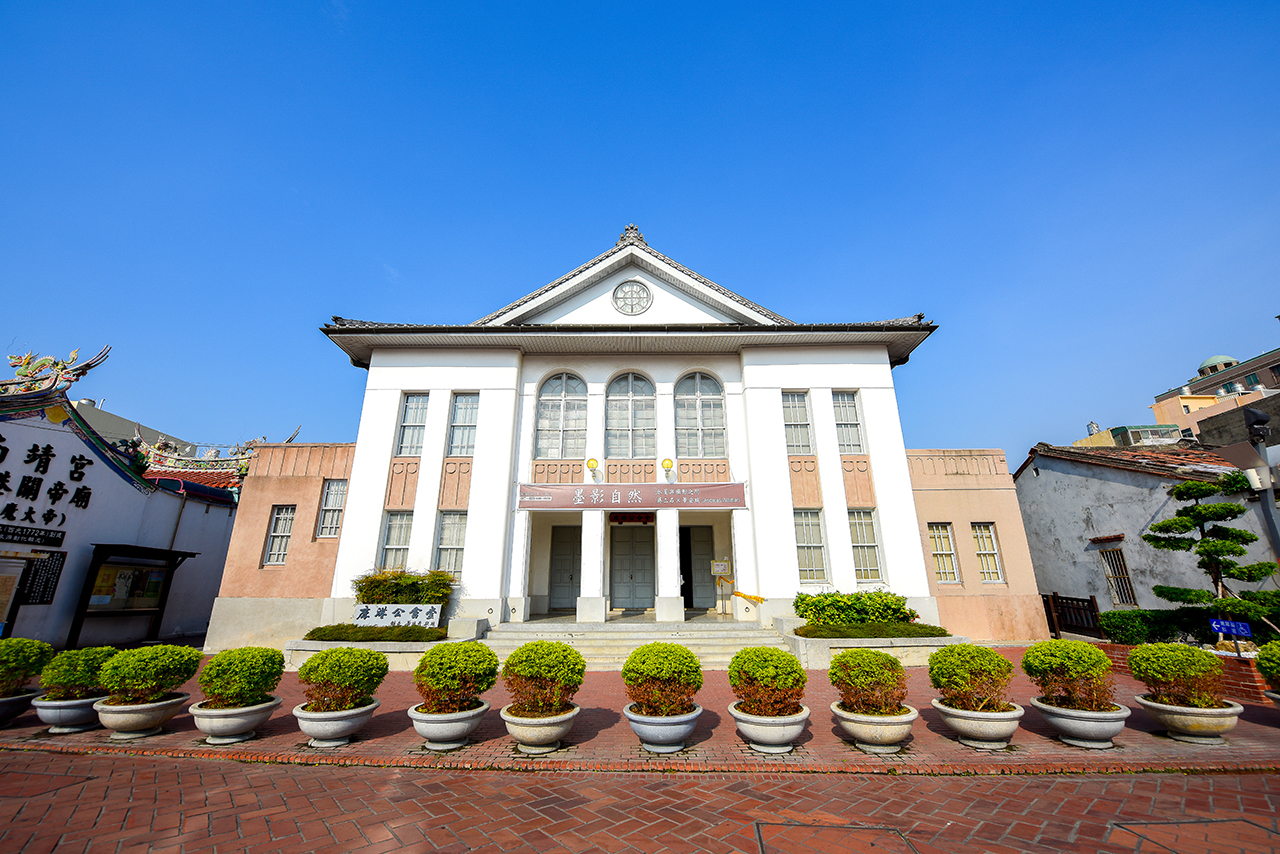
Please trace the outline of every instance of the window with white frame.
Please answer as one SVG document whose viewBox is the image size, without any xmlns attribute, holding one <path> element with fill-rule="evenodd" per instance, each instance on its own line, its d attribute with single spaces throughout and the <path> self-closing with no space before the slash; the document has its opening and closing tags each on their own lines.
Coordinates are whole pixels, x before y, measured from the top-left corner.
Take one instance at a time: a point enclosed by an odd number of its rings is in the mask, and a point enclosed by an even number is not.
<svg viewBox="0 0 1280 854">
<path fill-rule="evenodd" d="M 422 451 L 427 411 L 428 394 L 407 394 L 404 399 L 401 416 L 397 456 L 420 456 Z"/>
<path fill-rule="evenodd" d="M 456 580 L 461 578 L 467 514 L 459 511 L 447 511 L 440 514 L 439 536 L 436 553 L 435 569 L 451 573 Z"/>
<path fill-rule="evenodd" d="M 612 459 L 641 459 L 652 458 L 656 455 L 655 434 L 656 419 L 655 410 L 655 392 L 653 384 L 643 376 L 629 372 L 617 378 L 610 383 L 606 391 L 606 419 L 605 456 Z"/>
<path fill-rule="evenodd" d="M 448 456 L 474 456 L 474 451 L 479 403 L 479 393 L 454 394 L 450 427 Z"/>
<path fill-rule="evenodd" d="M 1121 548 L 1099 550 L 1103 561 L 1106 578 L 1111 594 L 1114 605 L 1137 605 L 1136 597 L 1123 552 Z"/>
<path fill-rule="evenodd" d="M 324 480 L 316 536 L 320 538 L 339 537 L 341 529 L 341 524 L 347 489 L 347 480 L 343 479 Z"/>
<path fill-rule="evenodd" d="M 535 443 L 535 457 L 542 459 L 581 459 L 585 454 L 587 398 L 587 385 L 577 376 L 567 373 L 561 373 L 550 378 L 543 383 L 538 395 Z"/>
<path fill-rule="evenodd" d="M 864 453 L 857 407 L 857 392 L 832 392 L 839 449 L 839 453 L 852 455 Z"/>
<path fill-rule="evenodd" d="M 723 388 L 717 380 L 705 373 L 697 372 L 683 378 L 675 385 L 674 394 L 676 438 L 676 453 L 678 458 L 717 458 L 725 456 L 725 424 Z"/>
<path fill-rule="evenodd" d="M 983 582 L 1004 582 L 1003 573 L 999 557 L 994 523 L 972 523 L 972 527 L 976 550 L 979 562 L 980 577 Z"/>
<path fill-rule="evenodd" d="M 950 523 L 929 523 L 928 528 L 931 550 L 934 561 L 936 580 L 941 583 L 960 583 L 952 534 L 952 527 Z"/>
<path fill-rule="evenodd" d="M 795 528 L 801 582 L 825 583 L 827 579 L 824 542 L 822 533 L 821 510 L 795 510 L 794 514 Z"/>
<path fill-rule="evenodd" d="M 848 512 L 855 570 L 855 577 L 858 582 L 875 582 L 881 580 L 880 565 L 875 527 L 874 510 L 849 510 Z"/>
<path fill-rule="evenodd" d="M 792 455 L 810 455 L 812 451 L 810 436 L 810 422 L 807 404 L 807 392 L 784 392 L 782 395 L 784 426 L 787 445 L 787 454 Z"/>
<path fill-rule="evenodd" d="M 388 511 L 385 518 L 383 535 L 379 558 L 379 566 L 383 569 L 403 569 L 407 565 L 408 549 L 413 517 L 412 511 Z"/>
<path fill-rule="evenodd" d="M 291 535 L 292 526 L 296 511 L 296 505 L 278 505 L 272 507 L 267 543 L 263 565 L 281 565 L 285 563 Z"/>
</svg>

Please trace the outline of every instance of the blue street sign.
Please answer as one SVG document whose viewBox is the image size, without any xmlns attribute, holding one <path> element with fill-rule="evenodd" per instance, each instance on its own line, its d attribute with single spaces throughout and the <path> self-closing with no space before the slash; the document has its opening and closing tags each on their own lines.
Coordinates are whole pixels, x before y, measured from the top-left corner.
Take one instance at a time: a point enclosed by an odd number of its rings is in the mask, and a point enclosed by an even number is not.
<svg viewBox="0 0 1280 854">
<path fill-rule="evenodd" d="M 1210 624 L 1212 629 L 1217 632 L 1233 635 L 1240 637 L 1251 637 L 1251 630 L 1249 624 L 1244 622 L 1211 619 Z"/>
</svg>

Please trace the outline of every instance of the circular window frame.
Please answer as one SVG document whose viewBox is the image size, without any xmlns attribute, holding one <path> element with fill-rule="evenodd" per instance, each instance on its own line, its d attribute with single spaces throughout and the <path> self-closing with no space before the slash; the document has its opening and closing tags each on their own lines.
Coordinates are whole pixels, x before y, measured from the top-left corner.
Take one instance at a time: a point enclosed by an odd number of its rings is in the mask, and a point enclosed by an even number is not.
<svg viewBox="0 0 1280 854">
<path fill-rule="evenodd" d="M 643 281 L 632 279 L 619 283 L 612 291 L 612 306 L 620 313 L 627 316 L 637 316 L 643 314 L 652 307 L 653 301 L 652 291 Z M 638 308 L 625 301 L 631 297 L 625 297 L 619 292 L 633 287 L 639 289 L 644 304 Z"/>
</svg>

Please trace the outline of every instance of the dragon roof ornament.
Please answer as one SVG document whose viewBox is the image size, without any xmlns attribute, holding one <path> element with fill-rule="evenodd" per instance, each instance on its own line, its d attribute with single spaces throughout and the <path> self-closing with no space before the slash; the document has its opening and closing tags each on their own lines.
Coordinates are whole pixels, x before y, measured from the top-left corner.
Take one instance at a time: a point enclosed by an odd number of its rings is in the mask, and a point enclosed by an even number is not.
<svg viewBox="0 0 1280 854">
<path fill-rule="evenodd" d="M 95 357 L 77 366 L 79 349 L 73 350 L 65 360 L 50 356 L 42 356 L 32 351 L 20 356 L 9 355 L 9 365 L 17 370 L 14 379 L 0 380 L 0 397 L 12 398 L 29 395 L 41 395 L 64 390 L 106 359 L 111 348 L 107 345 Z"/>
</svg>

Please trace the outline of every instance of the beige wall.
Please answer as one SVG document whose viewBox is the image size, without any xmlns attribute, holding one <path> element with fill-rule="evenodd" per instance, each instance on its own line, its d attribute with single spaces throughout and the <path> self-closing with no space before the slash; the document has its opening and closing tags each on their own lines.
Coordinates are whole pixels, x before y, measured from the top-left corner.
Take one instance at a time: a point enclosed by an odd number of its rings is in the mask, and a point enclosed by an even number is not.
<svg viewBox="0 0 1280 854">
<path fill-rule="evenodd" d="M 1158 423 L 1167 424 L 1175 424 L 1181 429 L 1189 429 L 1198 434 L 1198 425 L 1201 420 L 1241 407 L 1250 405 L 1264 396 L 1262 392 L 1251 392 L 1220 400 L 1212 395 L 1201 395 L 1179 396 L 1156 402 L 1151 407 Z M 1183 413 L 1182 409 L 1184 404 L 1190 409 L 1191 413 Z"/>
<path fill-rule="evenodd" d="M 1047 638 L 1048 633 L 1014 486 L 1003 451 L 998 449 L 976 450 L 907 450 L 907 456 L 928 571 L 930 591 L 937 599 L 941 624 L 951 632 L 978 640 L 1021 640 Z M 928 530 L 929 523 L 951 523 L 959 583 L 939 583 L 936 576 Z M 978 558 L 971 526 L 975 523 L 994 523 L 1004 582 L 985 582 L 980 579 Z"/>
</svg>

